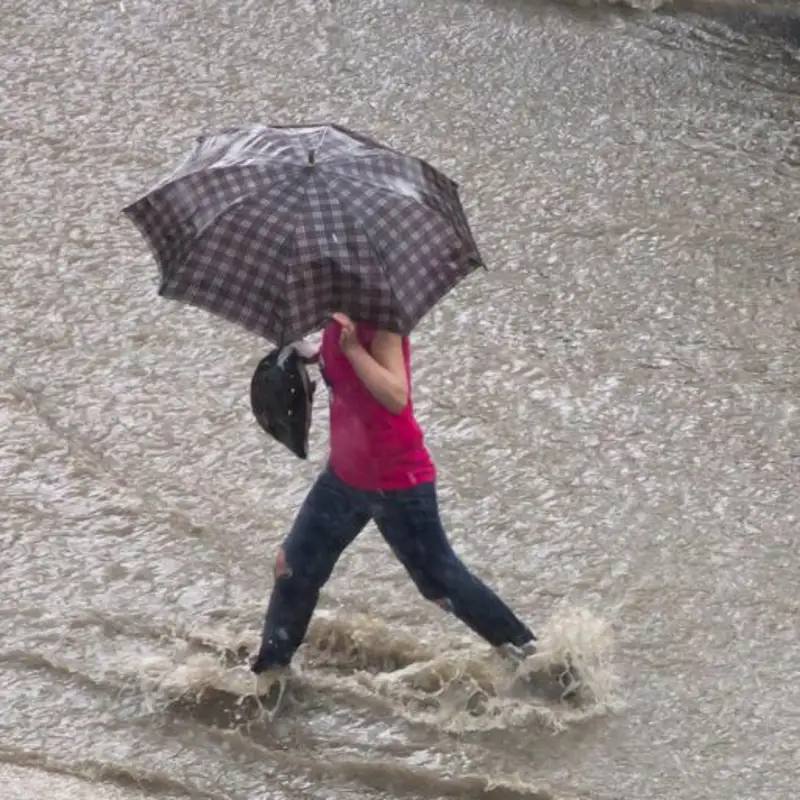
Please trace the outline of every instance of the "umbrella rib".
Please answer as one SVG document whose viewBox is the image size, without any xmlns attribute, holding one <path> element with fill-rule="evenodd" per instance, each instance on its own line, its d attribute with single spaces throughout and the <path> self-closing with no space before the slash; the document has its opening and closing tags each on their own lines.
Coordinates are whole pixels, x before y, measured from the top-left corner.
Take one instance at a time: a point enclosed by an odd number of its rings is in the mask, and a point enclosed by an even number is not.
<svg viewBox="0 0 800 800">
<path fill-rule="evenodd" d="M 283 170 L 294 168 L 298 172 L 302 172 L 305 168 L 303 164 L 284 161 L 269 163 L 268 159 L 257 163 L 243 164 L 193 164 L 188 170 L 181 166 L 168 177 L 148 190 L 130 205 L 134 205 L 138 200 L 166 190 L 198 175 L 226 170 L 237 173 L 246 169 L 256 169 L 263 173 L 276 173 L 278 178 Z"/>
<path fill-rule="evenodd" d="M 200 237 L 204 235 L 234 209 L 238 206 L 248 202 L 252 202 L 258 205 L 263 205 L 268 201 L 254 193 L 253 195 L 238 197 L 233 200 L 217 213 L 200 228 L 195 231 L 194 238 L 187 248 L 180 263 L 175 264 L 174 269 L 176 272 L 182 266 L 191 254 L 193 249 Z M 279 248 L 283 246 L 285 240 L 290 235 L 287 234 Z M 293 233 L 294 227 L 294 222 L 291 226 Z"/>
<path fill-rule="evenodd" d="M 276 170 L 281 172 L 287 169 L 303 170 L 305 166 L 304 162 L 282 158 L 278 158 L 273 155 L 267 156 L 257 153 L 247 153 L 248 162 L 241 161 L 230 163 L 215 163 L 207 165 L 200 165 L 197 169 L 185 174 L 206 173 L 221 170 L 229 170 L 234 171 L 252 168 L 264 171 L 271 171 Z"/>
<path fill-rule="evenodd" d="M 390 196 L 394 198 L 401 197 L 420 204 L 440 216 L 446 219 L 441 209 L 435 207 L 428 202 L 421 196 L 416 197 L 397 191 L 393 191 L 384 184 L 371 180 L 367 176 L 357 175 L 352 175 L 342 172 L 337 169 L 334 172 L 336 179 L 340 179 L 361 186 L 367 186 Z"/>
<path fill-rule="evenodd" d="M 403 310 L 393 284 L 390 272 L 387 267 L 384 255 L 381 251 L 375 244 L 366 224 L 361 219 L 359 215 L 351 209 L 344 206 L 339 197 L 330 192 L 331 197 L 341 210 L 343 214 L 349 216 L 358 226 L 369 243 L 373 253 L 377 255 L 377 260 L 384 275 L 392 297 L 394 305 L 397 311 L 398 315 L 403 315 Z"/>
<path fill-rule="evenodd" d="M 271 201 L 255 194 L 239 198 L 232 202 L 210 220 L 197 232 L 197 236 L 187 248 L 180 262 L 174 266 L 170 275 L 174 276 L 187 262 L 200 237 L 216 225 L 237 206 L 247 202 L 259 206 L 270 207 Z M 283 277 L 285 287 L 289 285 L 289 268 L 279 256 L 295 232 L 297 224 L 297 214 L 290 213 L 285 227 L 285 231 L 281 239 L 276 242 L 276 262 L 284 265 Z M 308 191 L 308 180 L 302 183 L 303 193 L 297 195 L 291 205 L 300 206 L 307 201 Z M 285 327 L 285 313 L 280 314 L 282 329 L 279 343 L 282 347 L 283 331 Z M 309 177 L 314 177 L 310 173 L 304 173 Z"/>
<path fill-rule="evenodd" d="M 290 239 L 294 236 L 296 228 L 298 215 L 292 214 L 286 227 L 287 229 L 283 238 L 277 246 L 277 252 L 279 256 Z M 293 205 L 300 206 L 308 201 L 308 190 L 309 180 L 314 180 L 314 173 L 303 170 L 306 179 L 302 184 L 302 194 L 297 196 Z M 286 291 L 284 291 L 284 307 L 288 304 L 287 296 L 290 279 L 290 272 L 288 264 L 285 259 L 278 259 L 284 266 L 283 278 Z M 279 347 L 283 347 L 284 331 L 286 326 L 285 315 L 281 313 L 281 332 L 280 336 Z M 257 198 L 258 205 L 267 204 L 268 201 L 264 198 Z"/>
</svg>

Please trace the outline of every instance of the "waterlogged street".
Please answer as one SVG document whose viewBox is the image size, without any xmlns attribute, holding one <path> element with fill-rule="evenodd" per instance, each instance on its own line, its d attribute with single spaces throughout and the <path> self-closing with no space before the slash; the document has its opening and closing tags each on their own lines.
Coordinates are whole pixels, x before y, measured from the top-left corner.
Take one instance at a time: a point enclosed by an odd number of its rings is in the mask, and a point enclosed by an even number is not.
<svg viewBox="0 0 800 800">
<path fill-rule="evenodd" d="M 800 64 L 795 46 L 731 15 L 662 14 L 506 0 L 185 3 L 12 2 L 4 15 L 2 115 L 4 176 L 0 312 L 1 514 L 0 771 L 10 798 L 203 798 L 210 800 L 433 798 L 648 800 L 795 800 L 800 727 L 797 564 L 800 508 Z M 209 315 L 156 298 L 156 264 L 120 210 L 181 158 L 198 133 L 246 122 L 284 122 L 338 121 L 429 159 L 456 179 L 489 271 L 472 276 L 424 321 L 412 339 L 417 412 L 439 467 L 443 515 L 458 552 L 540 633 L 544 660 L 568 647 L 587 671 L 587 692 L 578 705 L 562 705 L 513 689 L 510 671 L 473 634 L 420 598 L 372 525 L 343 557 L 323 598 L 281 713 L 273 722 L 258 715 L 248 674 L 224 655 L 257 641 L 275 552 L 326 454 L 326 392 L 317 392 L 310 462 L 303 463 L 266 439 L 249 413 L 249 379 L 268 344 Z"/>
</svg>

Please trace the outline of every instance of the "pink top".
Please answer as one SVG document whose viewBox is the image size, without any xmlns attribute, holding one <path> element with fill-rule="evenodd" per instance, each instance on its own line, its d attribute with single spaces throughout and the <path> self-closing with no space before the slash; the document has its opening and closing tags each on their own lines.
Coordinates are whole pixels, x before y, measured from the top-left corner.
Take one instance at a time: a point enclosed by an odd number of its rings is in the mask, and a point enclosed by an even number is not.
<svg viewBox="0 0 800 800">
<path fill-rule="evenodd" d="M 435 467 L 424 442 L 424 435 L 415 417 L 411 396 L 410 349 L 408 337 L 403 337 L 403 351 L 408 384 L 408 402 L 402 413 L 394 414 L 379 403 L 360 380 L 348 359 L 339 347 L 340 325 L 332 321 L 324 330 L 320 355 L 320 367 L 330 395 L 330 467 L 341 480 L 357 489 L 372 491 L 404 489 L 437 479 Z M 356 329 L 359 340 L 365 348 L 370 349 L 375 327 L 359 324 Z"/>
</svg>

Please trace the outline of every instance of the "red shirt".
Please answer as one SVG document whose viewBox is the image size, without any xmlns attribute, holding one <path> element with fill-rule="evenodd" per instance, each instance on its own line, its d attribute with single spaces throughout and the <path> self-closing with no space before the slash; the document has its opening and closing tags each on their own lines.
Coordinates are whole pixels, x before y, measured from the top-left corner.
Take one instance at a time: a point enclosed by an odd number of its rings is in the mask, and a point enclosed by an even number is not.
<svg viewBox="0 0 800 800">
<path fill-rule="evenodd" d="M 330 465 L 333 472 L 344 482 L 358 489 L 372 491 L 404 489 L 436 480 L 436 470 L 425 444 L 422 430 L 415 418 L 411 393 L 409 337 L 403 337 L 402 343 L 408 386 L 408 403 L 400 414 L 393 413 L 380 404 L 363 384 L 346 356 L 339 347 L 340 325 L 332 321 L 324 330 L 320 354 L 320 367 L 330 395 Z M 359 341 L 369 351 L 376 328 L 359 324 L 356 329 Z"/>
</svg>

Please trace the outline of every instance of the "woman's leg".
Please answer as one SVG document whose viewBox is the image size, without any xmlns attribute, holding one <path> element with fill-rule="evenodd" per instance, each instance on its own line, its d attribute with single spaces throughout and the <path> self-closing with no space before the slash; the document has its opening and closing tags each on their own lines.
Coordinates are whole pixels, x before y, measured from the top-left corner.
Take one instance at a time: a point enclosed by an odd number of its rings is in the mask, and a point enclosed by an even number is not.
<svg viewBox="0 0 800 800">
<path fill-rule="evenodd" d="M 261 647 L 250 668 L 257 673 L 276 667 L 288 665 L 304 638 L 319 597 L 319 591 L 329 577 L 340 555 L 365 527 L 370 517 L 360 494 L 341 481 L 327 468 L 318 478 L 304 501 L 290 533 L 279 550 L 275 565 L 275 580 L 264 623 Z"/>
<path fill-rule="evenodd" d="M 467 569 L 454 552 L 448 540 L 440 519 L 435 483 L 427 483 L 405 490 L 384 493 L 379 510 L 375 514 L 375 521 L 381 533 L 406 569 L 424 597 L 451 611 L 469 627 L 493 646 L 510 645 L 521 647 L 535 641 L 535 635 L 494 592 Z"/>
</svg>

